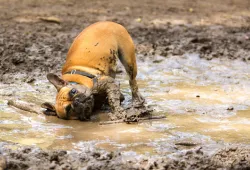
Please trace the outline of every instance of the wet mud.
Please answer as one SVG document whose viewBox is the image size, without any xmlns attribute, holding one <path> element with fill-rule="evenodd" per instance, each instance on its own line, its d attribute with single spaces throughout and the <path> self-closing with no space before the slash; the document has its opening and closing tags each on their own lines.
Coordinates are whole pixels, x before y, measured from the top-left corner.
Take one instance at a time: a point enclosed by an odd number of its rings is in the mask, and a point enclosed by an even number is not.
<svg viewBox="0 0 250 170">
<path fill-rule="evenodd" d="M 21 2 L 17 0 L 6 1 L 0 0 L 0 113 L 0 169 L 133 169 L 249 169 L 250 165 L 249 155 L 250 93 L 250 69 L 249 65 L 250 33 L 249 25 L 250 17 L 249 9 L 250 3 L 246 0 L 233 1 L 211 0 L 207 2 L 182 0 L 172 1 L 125 1 L 127 2 L 109 0 L 105 3 L 97 1 L 86 2 L 76 0 L 68 1 L 45 1 L 26 0 Z M 138 65 L 138 74 L 137 78 L 140 92 L 147 102 L 147 106 L 154 109 L 153 115 L 166 115 L 167 119 L 157 120 L 149 120 L 131 124 L 123 124 L 99 125 L 99 121 L 108 121 L 109 109 L 103 109 L 91 117 L 91 121 L 83 122 L 72 120 L 62 120 L 55 117 L 41 115 L 23 111 L 8 105 L 9 100 L 19 100 L 31 103 L 38 106 L 45 102 L 54 103 L 56 92 L 46 79 L 46 75 L 50 72 L 59 74 L 70 45 L 82 29 L 95 21 L 110 20 L 123 24 L 128 30 L 135 42 Z M 128 81 L 124 69 L 119 65 L 117 72 L 117 80 L 125 97 L 122 107 L 128 108 L 132 101 Z"/>
<path fill-rule="evenodd" d="M 46 152 L 40 149 L 33 147 L 21 147 L 15 144 L 1 143 L 1 152 L 6 156 L 2 159 L 0 167 L 4 167 L 11 170 L 18 169 L 93 169 L 221 169 L 249 169 L 249 148 L 235 147 L 230 147 L 220 150 L 216 153 L 209 156 L 203 152 L 202 148 L 191 149 L 179 154 L 177 154 L 171 159 L 167 157 L 150 157 L 142 156 L 139 158 L 130 159 L 134 155 L 124 155 L 118 152 L 110 152 L 97 150 L 93 152 L 88 151 L 80 153 L 78 152 L 70 152 L 62 150 L 52 151 L 48 151 Z"/>
<path fill-rule="evenodd" d="M 37 81 L 33 84 L 24 83 L 19 89 L 17 84 L 1 84 L 2 101 L 1 99 L 1 124 L 0 140 L 12 142 L 20 144 L 2 143 L 1 152 L 6 160 L 6 166 L 10 169 L 25 169 L 38 167 L 43 168 L 48 166 L 52 169 L 77 169 L 81 167 L 91 169 L 207 169 L 225 168 L 230 169 L 249 169 L 249 144 L 250 139 L 248 135 L 250 99 L 248 90 L 250 85 L 248 77 L 250 72 L 248 64 L 243 61 L 221 60 L 220 59 L 209 61 L 200 58 L 196 55 L 188 55 L 184 57 L 171 57 L 167 59 L 163 57 L 156 57 L 161 62 L 155 63 L 146 61 L 138 63 L 138 82 L 141 92 L 147 100 L 149 106 L 155 108 L 154 115 L 166 114 L 167 119 L 142 121 L 135 124 L 115 124 L 99 126 L 99 122 L 108 120 L 108 113 L 96 114 L 89 123 L 73 120 L 66 120 L 25 112 L 12 107 L 8 107 L 7 100 L 14 97 L 39 105 L 45 100 L 53 102 L 56 91 L 52 85 L 48 85 L 48 80 Z M 131 103 L 129 84 L 125 74 L 121 74 L 116 76 L 121 85 L 121 90 L 125 97 L 124 108 Z M 149 76 L 149 72 L 153 74 L 158 73 L 158 76 Z M 18 91 L 13 90 L 18 88 Z"/>
</svg>

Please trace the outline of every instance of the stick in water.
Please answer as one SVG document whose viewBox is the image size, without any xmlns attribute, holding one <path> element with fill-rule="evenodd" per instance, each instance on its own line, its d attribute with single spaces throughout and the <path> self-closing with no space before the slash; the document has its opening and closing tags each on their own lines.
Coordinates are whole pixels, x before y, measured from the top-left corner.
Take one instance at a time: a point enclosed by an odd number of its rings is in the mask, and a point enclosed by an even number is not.
<svg viewBox="0 0 250 170">
<path fill-rule="evenodd" d="M 20 101 L 8 100 L 8 105 L 12 106 L 24 111 L 31 112 L 33 113 L 40 114 L 40 112 L 36 110 L 39 110 L 39 108 L 32 104 L 29 104 L 25 102 Z"/>
<path fill-rule="evenodd" d="M 141 121 L 146 120 L 159 119 L 163 119 L 167 117 L 164 115 L 159 115 L 157 116 L 153 116 L 140 118 L 139 117 L 138 122 Z M 110 124 L 123 123 L 130 123 L 123 120 L 117 120 L 115 121 L 109 121 L 99 122 L 99 125 L 106 125 Z"/>
<path fill-rule="evenodd" d="M 175 145 L 188 146 L 194 146 L 199 145 L 197 143 L 187 142 L 177 142 L 179 143 L 175 143 Z"/>
</svg>

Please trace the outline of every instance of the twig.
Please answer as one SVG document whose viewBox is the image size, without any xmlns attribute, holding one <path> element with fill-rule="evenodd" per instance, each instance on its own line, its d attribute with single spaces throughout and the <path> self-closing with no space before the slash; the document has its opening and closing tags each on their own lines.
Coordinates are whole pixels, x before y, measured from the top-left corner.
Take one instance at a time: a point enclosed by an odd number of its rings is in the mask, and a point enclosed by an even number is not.
<svg viewBox="0 0 250 170">
<path fill-rule="evenodd" d="M 167 117 L 164 115 L 157 115 L 159 116 L 155 116 L 145 117 L 139 118 L 139 121 L 146 120 L 159 119 L 163 119 Z"/>
<path fill-rule="evenodd" d="M 175 143 L 175 145 L 188 146 L 194 146 L 199 145 L 197 143 L 187 142 L 177 142 L 179 143 Z"/>
<path fill-rule="evenodd" d="M 53 16 L 49 17 L 39 17 L 40 20 L 47 22 L 55 23 L 60 24 L 61 22 L 61 20 L 59 18 L 55 17 L 51 17 Z"/>
<path fill-rule="evenodd" d="M 38 107 L 37 109 L 35 105 L 34 105 L 19 101 L 8 100 L 8 105 L 15 107 L 24 111 L 30 112 L 34 113 L 39 114 L 41 113 L 37 111 Z"/>
<path fill-rule="evenodd" d="M 106 125 L 110 124 L 123 123 L 126 121 L 122 120 L 117 120 L 115 121 L 107 121 L 99 122 L 99 125 Z"/>
<path fill-rule="evenodd" d="M 138 118 L 138 122 L 141 121 L 147 120 L 158 119 L 163 119 L 167 117 L 164 115 L 159 115 L 157 116 L 152 116 L 148 117 Z M 128 120 L 128 122 L 124 120 L 117 120 L 115 121 L 107 121 L 99 122 L 99 125 L 106 125 L 110 124 L 125 123 L 130 123 Z"/>
</svg>

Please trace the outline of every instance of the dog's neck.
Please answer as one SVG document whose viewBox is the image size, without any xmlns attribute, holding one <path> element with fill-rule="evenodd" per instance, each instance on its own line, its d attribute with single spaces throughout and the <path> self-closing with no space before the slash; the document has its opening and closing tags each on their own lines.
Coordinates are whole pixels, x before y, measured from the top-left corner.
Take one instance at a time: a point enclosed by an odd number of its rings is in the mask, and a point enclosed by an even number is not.
<svg viewBox="0 0 250 170">
<path fill-rule="evenodd" d="M 94 84 L 94 78 L 96 75 L 100 75 L 102 73 L 99 70 L 88 67 L 82 66 L 69 66 L 65 65 L 63 68 L 62 73 L 63 77 L 62 75 L 63 80 L 68 81 L 66 82 L 71 82 L 80 84 L 85 86 L 91 89 L 93 88 Z"/>
<path fill-rule="evenodd" d="M 62 77 L 62 79 L 68 82 L 74 82 L 85 86 L 91 89 L 93 88 L 94 84 L 93 79 L 92 79 L 88 77 L 76 74 L 64 74 Z"/>
<path fill-rule="evenodd" d="M 93 75 L 101 75 L 102 73 L 102 71 L 95 68 L 93 68 L 85 66 L 72 66 L 64 65 L 63 69 L 62 70 L 62 74 L 64 74 L 69 71 L 76 70 L 82 71 Z"/>
</svg>

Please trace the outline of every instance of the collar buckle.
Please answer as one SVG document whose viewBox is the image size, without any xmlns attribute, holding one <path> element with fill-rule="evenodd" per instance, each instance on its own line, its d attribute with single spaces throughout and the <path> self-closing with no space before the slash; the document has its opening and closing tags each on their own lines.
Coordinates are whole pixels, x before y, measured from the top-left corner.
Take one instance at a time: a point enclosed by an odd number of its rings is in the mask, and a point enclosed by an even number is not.
<svg viewBox="0 0 250 170">
<path fill-rule="evenodd" d="M 70 74 L 75 74 L 76 72 L 76 70 L 71 70 Z"/>
</svg>

